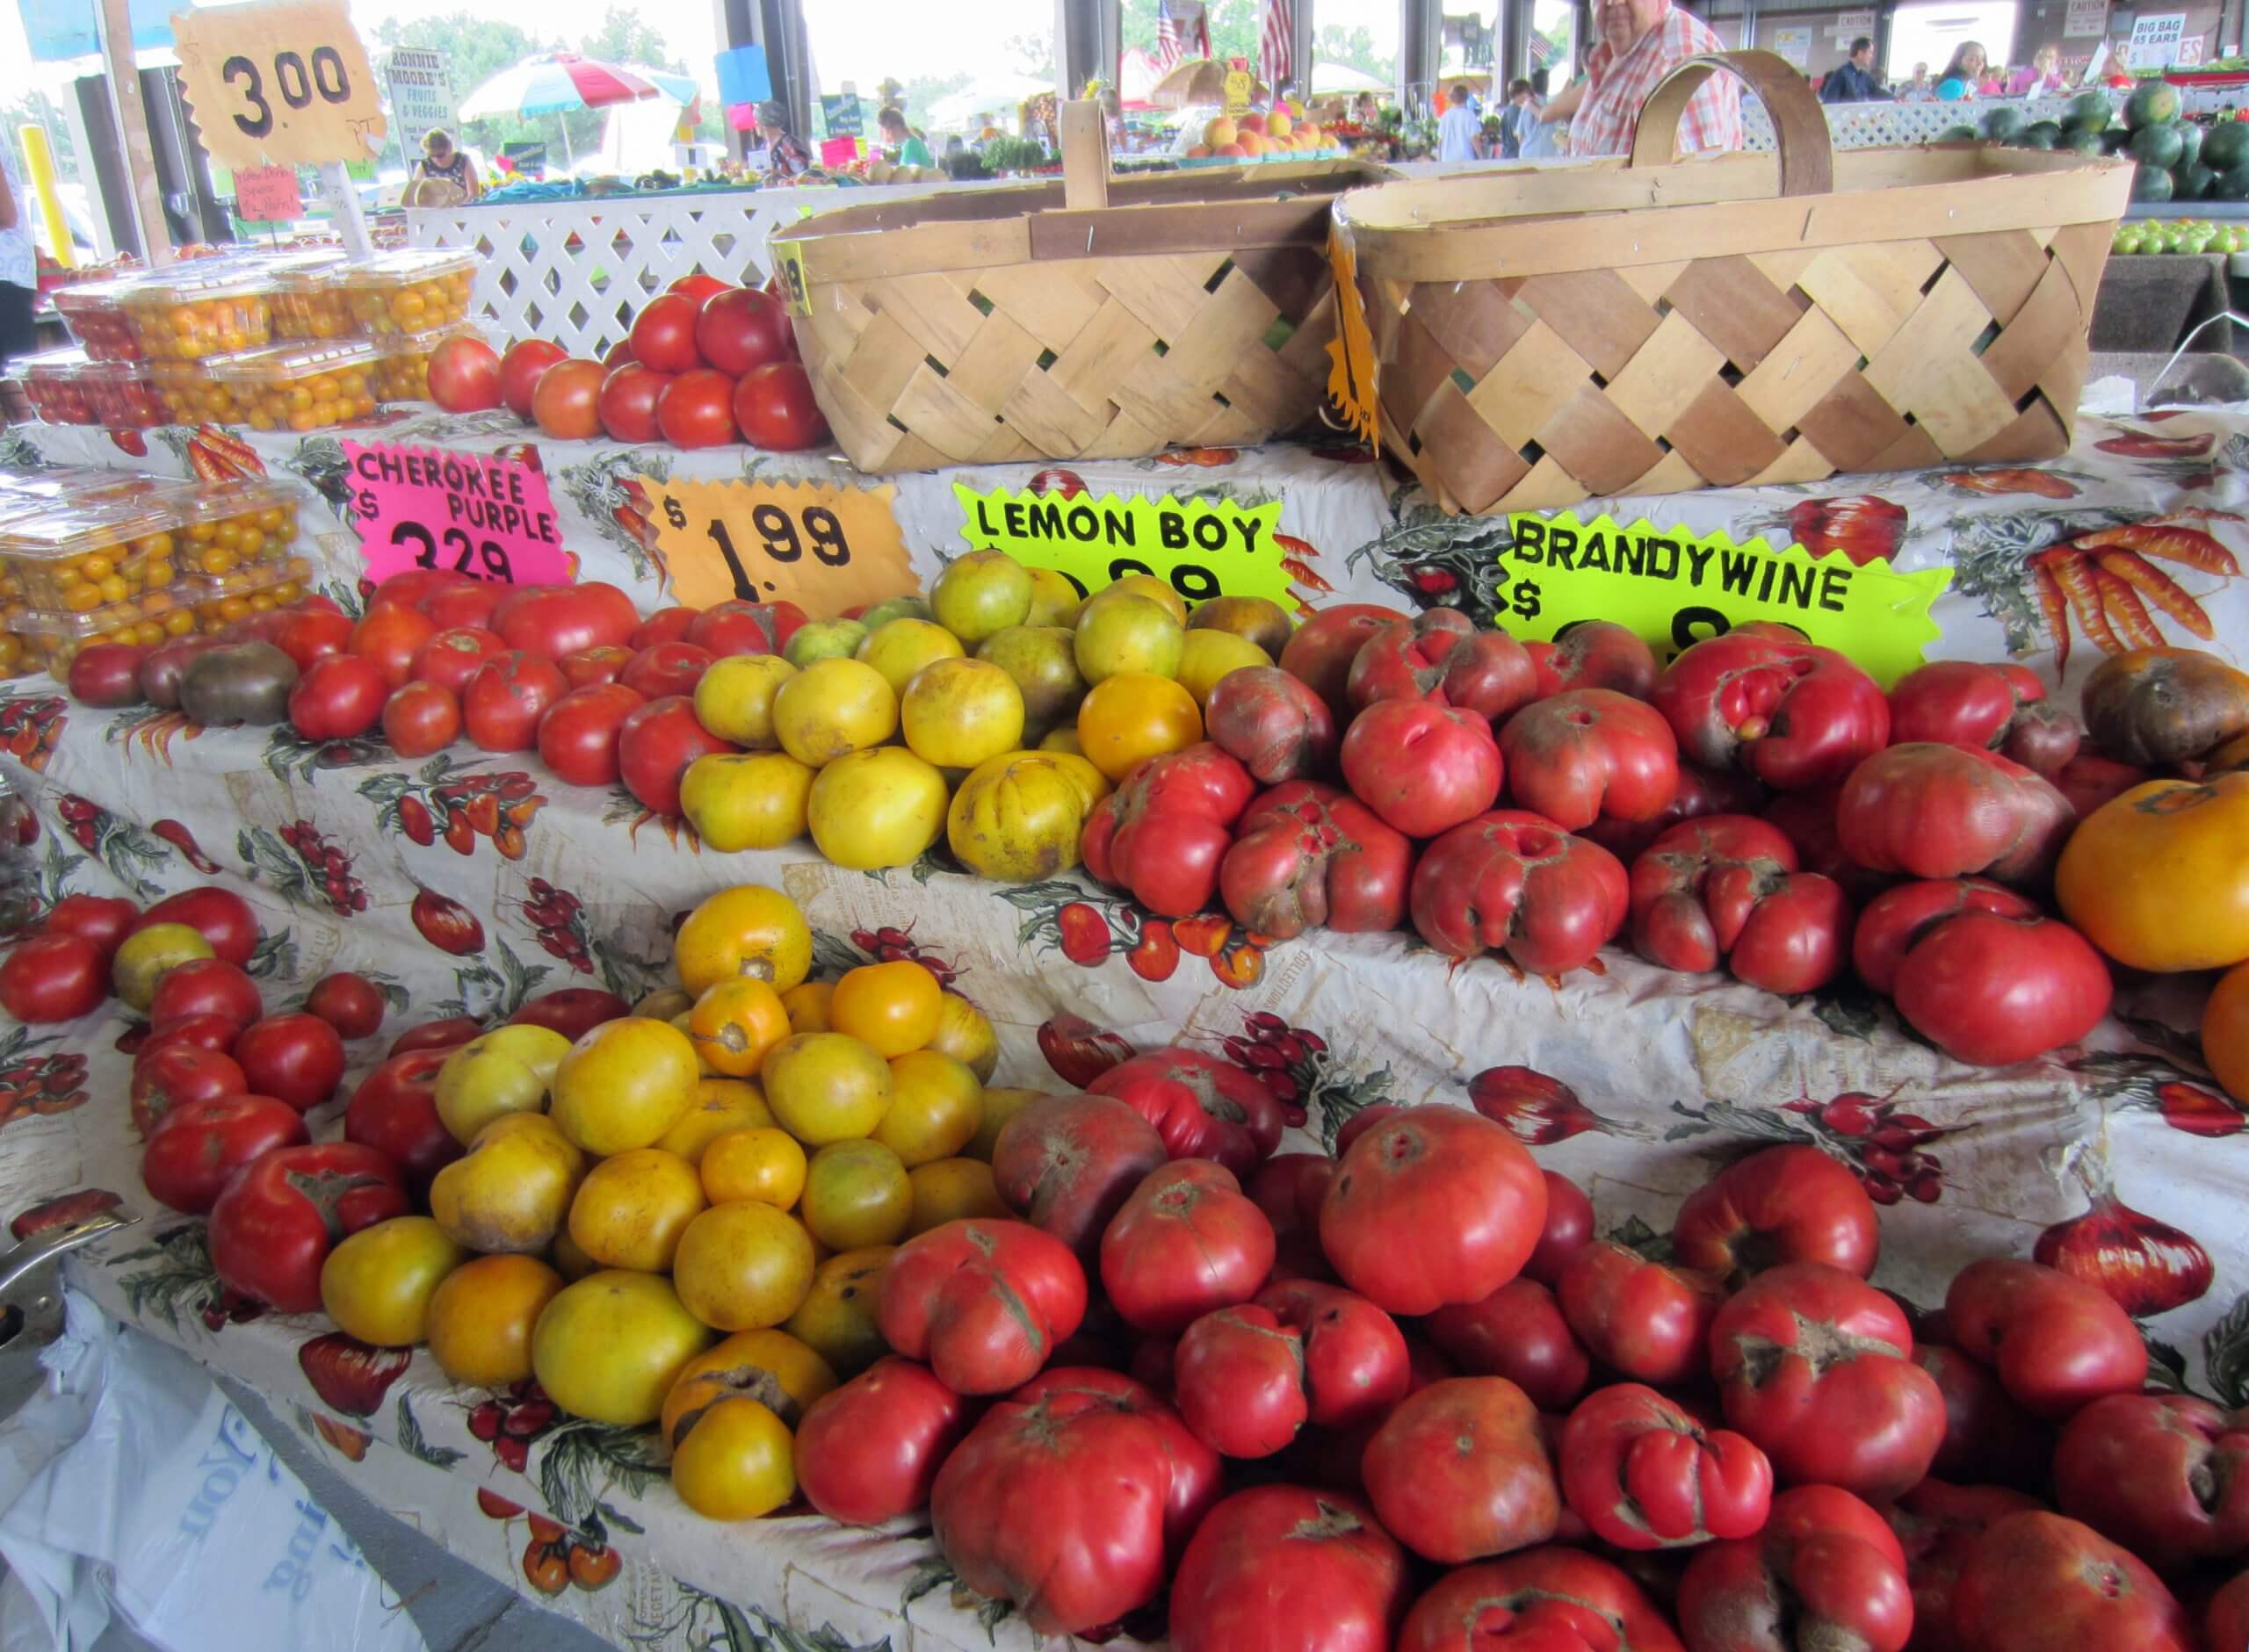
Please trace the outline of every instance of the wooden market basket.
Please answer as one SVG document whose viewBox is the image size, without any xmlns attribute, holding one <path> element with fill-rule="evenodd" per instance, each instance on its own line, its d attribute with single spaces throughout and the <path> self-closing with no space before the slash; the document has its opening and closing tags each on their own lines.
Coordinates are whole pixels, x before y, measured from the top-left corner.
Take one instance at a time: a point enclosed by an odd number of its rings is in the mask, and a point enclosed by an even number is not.
<svg viewBox="0 0 2249 1652">
<path fill-rule="evenodd" d="M 850 463 L 871 473 L 1004 461 L 1145 457 L 1169 446 L 1252 445 L 1313 418 L 1325 393 L 1336 308 L 1327 249 L 1329 203 L 1343 188 L 1395 177 L 1386 169 L 1351 161 L 1207 168 L 1111 183 L 1092 105 L 1064 106 L 1065 181 L 944 193 L 828 213 L 774 232 L 770 245 L 792 297 L 797 337 L 819 403 Z"/>
<path fill-rule="evenodd" d="M 1382 440 L 1445 510 L 1479 514 L 1562 508 L 1590 496 L 1669 493 L 1708 487 L 1816 481 L 1834 473 L 2052 458 L 2068 450 L 2084 378 L 2095 293 L 2134 173 L 2130 162 L 1966 142 L 1833 153 L 1822 112 L 1799 75 L 1775 54 L 1741 51 L 1688 60 L 1658 84 L 1643 106 L 1630 159 L 1393 184 L 1349 193 L 1334 211 L 1337 258 L 1365 312 L 1345 318 L 1360 381 L 1377 406 Z M 1779 152 L 1675 160 L 1676 122 L 1703 79 L 1725 69 L 1755 88 L 1773 119 Z"/>
</svg>

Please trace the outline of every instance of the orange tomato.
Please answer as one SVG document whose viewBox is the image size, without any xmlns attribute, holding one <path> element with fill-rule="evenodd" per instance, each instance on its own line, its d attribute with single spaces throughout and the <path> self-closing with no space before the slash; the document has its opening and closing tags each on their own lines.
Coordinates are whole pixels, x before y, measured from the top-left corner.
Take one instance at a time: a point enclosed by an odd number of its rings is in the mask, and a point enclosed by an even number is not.
<svg viewBox="0 0 2249 1652">
<path fill-rule="evenodd" d="M 2228 772 L 2198 782 L 2171 778 L 2148 782 L 2114 798 L 2084 819 L 2069 838 L 2056 870 L 2055 893 L 2065 916 L 2107 956 L 2134 969 L 2166 972 L 2227 967 L 2249 958 L 2249 772 Z"/>
<path fill-rule="evenodd" d="M 525 1255 L 504 1254 L 472 1259 L 446 1275 L 429 1302 L 425 1332 L 430 1352 L 448 1379 L 467 1388 L 498 1388 L 528 1381 L 532 1374 L 531 1338 L 540 1312 L 565 1284 L 562 1276 L 540 1259 Z"/>
<path fill-rule="evenodd" d="M 718 982 L 702 993 L 689 1014 L 687 1029 L 704 1067 L 721 1076 L 746 1078 L 756 1074 L 768 1050 L 791 1032 L 788 1014 L 777 991 L 764 981 L 745 976 Z"/>
<path fill-rule="evenodd" d="M 889 1351 L 876 1318 L 882 1277 L 897 1247 L 883 1244 L 841 1252 L 819 1264 L 802 1302 L 782 1328 L 821 1354 L 841 1376 L 856 1375 Z"/>
<path fill-rule="evenodd" d="M 697 1100 L 655 1144 L 698 1166 L 710 1143 L 728 1132 L 771 1126 L 775 1121 L 759 1085 L 754 1080 L 707 1077 L 698 1081 Z"/>
<path fill-rule="evenodd" d="M 705 1150 L 700 1166 L 704 1191 L 712 1203 L 719 1204 L 753 1199 L 782 1210 L 793 1209 L 804 1190 L 807 1171 L 807 1158 L 796 1139 L 777 1127 L 735 1130 L 715 1138 Z"/>
<path fill-rule="evenodd" d="M 820 1354 L 792 1336 L 778 1330 L 763 1329 L 732 1334 L 687 1364 L 666 1398 L 661 1418 L 662 1437 L 675 1448 L 710 1407 L 729 1398 L 748 1397 L 765 1404 L 793 1430 L 806 1408 L 837 1386 L 835 1372 Z"/>
<path fill-rule="evenodd" d="M 804 981 L 812 964 L 810 929 L 796 904 L 781 891 L 760 885 L 741 885 L 711 895 L 691 912 L 675 938 L 675 961 L 683 988 L 698 996 L 717 982 L 747 975 L 763 981 L 783 993 Z"/>
<path fill-rule="evenodd" d="M 828 1010 L 833 1030 L 862 1040 L 886 1058 L 922 1049 L 937 1033 L 943 1012 L 943 989 L 930 970 L 909 959 L 861 966 L 847 972 L 837 983 Z"/>
<path fill-rule="evenodd" d="M 2234 967 L 2218 980 L 2207 1002 L 2201 1026 L 2203 1055 L 2216 1078 L 2237 1100 L 2249 1106 L 2249 963 Z"/>
<path fill-rule="evenodd" d="M 676 1155 L 650 1146 L 626 1151 L 596 1163 L 581 1183 L 571 1204 L 568 1230 L 578 1248 L 601 1266 L 654 1273 L 669 1268 L 683 1232 L 707 1204 L 696 1168 Z"/>
<path fill-rule="evenodd" d="M 1204 738 L 1203 717 L 1190 691 L 1172 679 L 1130 671 L 1104 679 L 1089 691 L 1079 710 L 1076 728 L 1083 754 L 1114 783 L 1146 758 L 1186 748 Z"/>
<path fill-rule="evenodd" d="M 796 1493 L 792 1438 L 786 1425 L 762 1403 L 751 1398 L 731 1398 L 713 1405 L 700 1418 L 675 1453 L 671 1471 L 672 1484 L 684 1504 L 706 1518 L 723 1521 L 757 1519 L 786 1503 Z"/>
<path fill-rule="evenodd" d="M 806 982 L 781 995 L 792 1034 L 799 1034 L 832 1030 L 828 1012 L 835 988 L 833 982 Z"/>
</svg>

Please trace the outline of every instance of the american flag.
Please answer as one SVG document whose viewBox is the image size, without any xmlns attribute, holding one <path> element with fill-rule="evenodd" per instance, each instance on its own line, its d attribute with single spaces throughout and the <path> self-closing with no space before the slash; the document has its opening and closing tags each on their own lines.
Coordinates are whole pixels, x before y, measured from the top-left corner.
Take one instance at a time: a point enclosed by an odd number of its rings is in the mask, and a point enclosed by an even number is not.
<svg viewBox="0 0 2249 1652">
<path fill-rule="evenodd" d="M 1153 58 L 1159 75 L 1168 72 L 1183 58 L 1181 25 L 1170 0 L 1159 0 L 1155 41 Z"/>
<path fill-rule="evenodd" d="M 1260 48 L 1264 77 L 1277 95 L 1283 84 L 1293 77 L 1293 53 L 1295 31 L 1294 0 L 1264 0 Z"/>
</svg>

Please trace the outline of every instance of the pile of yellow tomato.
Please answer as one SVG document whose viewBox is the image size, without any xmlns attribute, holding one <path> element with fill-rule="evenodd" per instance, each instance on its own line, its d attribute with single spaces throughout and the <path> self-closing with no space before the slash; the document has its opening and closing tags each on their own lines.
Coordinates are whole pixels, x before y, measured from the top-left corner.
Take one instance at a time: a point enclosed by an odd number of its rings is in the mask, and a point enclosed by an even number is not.
<svg viewBox="0 0 2249 1652">
<path fill-rule="evenodd" d="M 1161 579 L 1128 574 L 1085 602 L 1058 572 L 1025 567 L 999 551 L 978 551 L 949 563 L 929 595 L 878 602 L 860 618 L 814 621 L 794 632 L 781 655 L 737 655 L 715 661 L 695 689 L 695 713 L 709 732 L 745 749 L 698 758 L 682 781 L 681 809 L 706 844 L 723 851 L 778 848 L 807 833 L 827 860 L 857 870 L 909 864 L 944 836 L 956 858 L 978 875 L 1009 882 L 1052 875 L 1076 864 L 1085 816 L 1113 784 L 1145 759 L 1191 746 L 1204 737 L 1203 708 L 1218 680 L 1238 667 L 1272 665 L 1291 627 L 1280 605 L 1262 598 L 1226 597 L 1202 603 L 1190 620 L 1184 599 Z"/>
<path fill-rule="evenodd" d="M 984 1088 L 998 1054 L 990 1022 L 918 963 L 874 963 L 831 982 L 808 982 L 812 937 L 799 910 L 779 891 L 748 884 L 712 895 L 681 926 L 674 949 L 679 985 L 572 1042 L 547 1028 L 512 1024 L 483 1035 L 450 1055 L 435 1082 L 439 1116 L 468 1151 L 433 1179 L 428 1216 L 405 1216 L 358 1231 L 336 1244 L 322 1272 L 323 1306 L 343 1331 L 377 1346 L 426 1345 L 446 1376 L 466 1386 L 500 1387 L 536 1377 L 556 1404 L 581 1417 L 626 1426 L 661 1422 L 676 1490 L 690 1507 L 715 1519 L 754 1519 L 794 1495 L 792 1430 L 805 1406 L 886 1352 L 874 1317 L 880 1275 L 899 1241 L 958 1217 L 1004 1216 L 988 1162 L 1000 1127 L 1036 1093 Z"/>
</svg>

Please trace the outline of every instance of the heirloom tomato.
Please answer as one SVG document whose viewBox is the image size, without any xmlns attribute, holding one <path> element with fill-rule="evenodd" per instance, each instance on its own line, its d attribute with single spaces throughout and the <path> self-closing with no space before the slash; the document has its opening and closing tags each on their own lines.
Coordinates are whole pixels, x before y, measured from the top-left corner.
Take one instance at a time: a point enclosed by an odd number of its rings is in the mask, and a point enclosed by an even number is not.
<svg viewBox="0 0 2249 1652">
<path fill-rule="evenodd" d="M 2217 774 L 2200 782 L 2159 778 L 2129 790 L 2085 818 L 2065 847 L 2056 870 L 2055 892 L 2064 915 L 2107 956 L 2132 968 L 2159 972 L 2222 968 L 2249 958 L 2249 858 L 2241 849 L 2249 840 L 2249 770 Z"/>
<path fill-rule="evenodd" d="M 180 891 L 145 909 L 128 928 L 128 935 L 161 924 L 183 924 L 202 934 L 214 956 L 239 967 L 248 967 L 261 934 L 256 917 L 247 902 L 229 891 L 207 886 Z"/>
<path fill-rule="evenodd" d="M 372 660 L 381 670 L 386 686 L 394 690 L 407 682 L 411 675 L 413 658 L 440 628 L 428 614 L 411 608 L 387 606 L 371 609 L 352 631 L 349 645 L 351 653 Z"/>
<path fill-rule="evenodd" d="M 2167 648 L 2135 649 L 2104 660 L 2083 685 L 2080 704 L 2093 745 L 2106 756 L 2129 763 L 2159 766 L 2198 759 L 2249 727 L 2249 675 L 2202 650 Z"/>
<path fill-rule="evenodd" d="M 1407 1393 L 1412 1384 L 1409 1351 L 1403 1335 L 1392 1317 L 1356 1292 L 1310 1280 L 1298 1279 L 1274 1282 L 1258 1295 L 1255 1302 L 1300 1337 L 1309 1422 L 1320 1428 L 1348 1432 L 1375 1422 Z"/>
<path fill-rule="evenodd" d="M 965 1221 L 949 1223 L 908 1241 L 896 1251 L 884 1275 L 878 1313 L 883 1334 L 895 1352 L 928 1362 L 937 1379 L 958 1394 L 994 1394 L 1016 1388 L 1039 1372 L 1056 1345 L 1074 1335 L 1084 1317 L 1087 1297 L 1085 1273 L 1065 1244 L 1027 1223 Z"/>
<path fill-rule="evenodd" d="M 1211 1510 L 1195 1533 L 1171 1586 L 1168 1624 L 1170 1645 L 1178 1652 L 1293 1652 L 1315 1646 L 1326 1652 L 1391 1652 L 1392 1631 L 1404 1612 L 1412 1591 L 1406 1556 L 1363 1503 L 1345 1494 L 1270 1484 L 1238 1492 Z"/>
<path fill-rule="evenodd" d="M 1930 879 L 1973 876 L 2032 887 L 2044 884 L 2075 823 L 2075 812 L 2063 794 L 2037 773 L 1991 752 L 1945 744 L 1919 742 L 1894 745 L 1859 764 L 1842 785 L 1834 816 L 1840 845 L 1854 862 L 1872 870 Z"/>
<path fill-rule="evenodd" d="M 320 1272 L 332 1246 L 350 1233 L 408 1212 L 410 1201 L 398 1169 L 387 1156 L 366 1145 L 342 1143 L 277 1147 L 257 1157 L 227 1182 L 212 1207 L 208 1232 L 212 1264 L 221 1283 L 284 1313 L 309 1313 L 320 1308 Z"/>
<path fill-rule="evenodd" d="M 1166 1046 L 1127 1059 L 1095 1078 L 1088 1087 L 1091 1094 L 1119 1099 L 1154 1126 L 1170 1157 L 1211 1158 L 1240 1178 L 1276 1149 L 1284 1123 L 1279 1102 L 1254 1075 L 1219 1058 L 1184 1046 Z"/>
<path fill-rule="evenodd" d="M 1944 1304 L 1954 1345 L 1992 1368 L 2011 1396 L 2036 1416 L 2058 1421 L 2105 1395 L 2137 1391 L 2146 1377 L 2148 1357 L 2137 1329 L 2112 1298 L 2098 1288 L 2038 1263 L 1989 1257 L 1971 1264 L 1954 1276 Z"/>
<path fill-rule="evenodd" d="M 1920 667 L 1900 679 L 1891 690 L 1891 739 L 1896 744 L 1933 741 L 1966 748 L 1994 751 L 2043 775 L 2052 776 L 2072 760 L 2079 745 L 2079 732 L 2067 714 L 2046 697 L 2043 682 L 2029 668 L 2014 664 L 1986 665 L 1960 660 L 1940 660 Z"/>
<path fill-rule="evenodd" d="M 1235 1175 L 1214 1161 L 1176 1159 L 1146 1177 L 1124 1204 L 1103 1233 L 1100 1251 L 1101 1280 L 1117 1312 L 1136 1331 L 1167 1335 L 1212 1309 L 1247 1302 L 1260 1289 L 1270 1272 L 1275 1252 L 1274 1230 L 1262 1210 L 1243 1194 Z"/>
<path fill-rule="evenodd" d="M 1685 1641 L 1698 1652 L 1767 1652 L 1773 1648 L 1851 1648 L 1855 1652 L 1902 1652 L 1913 1628 L 1913 1605 L 1901 1545 L 1882 1517 L 1859 1499 L 1833 1486 L 1815 1485 L 1787 1490 L 1773 1499 L 1769 1519 L 1754 1538 L 1714 1543 L 1698 1553 L 1681 1578 L 1677 1612 Z"/>
<path fill-rule="evenodd" d="M 1319 778 L 1331 772 L 1338 739 L 1334 717 L 1326 702 L 1300 679 L 1276 667 L 1246 667 L 1224 675 L 1211 690 L 1203 711 L 1210 739 L 1240 761 L 1261 784 L 1274 785 L 1291 780 Z"/>
<path fill-rule="evenodd" d="M 1263 1307 L 1246 1304 L 1206 1312 L 1186 1327 L 1172 1353 L 1170 1374 L 1175 1399 L 1187 1425 L 1203 1442 L 1228 1457 L 1251 1460 L 1270 1456 L 1289 1446 L 1309 1418 L 1300 1334 Z"/>
<path fill-rule="evenodd" d="M 575 689 L 559 697 L 540 714 L 536 736 L 539 757 L 561 779 L 570 784 L 592 787 L 613 785 L 619 776 L 618 733 L 629 718 L 647 703 L 644 695 L 621 683 L 604 683 Z"/>
<path fill-rule="evenodd" d="M 1534 641 L 1525 645 L 1537 673 L 1536 695 L 1542 698 L 1580 689 L 1605 689 L 1645 700 L 1650 697 L 1660 675 L 1651 646 L 1631 628 L 1612 621 L 1589 620 L 1570 624 L 1551 642 Z"/>
<path fill-rule="evenodd" d="M 1488 721 L 1469 711 L 1414 700 L 1380 700 L 1354 716 L 1339 748 L 1341 770 L 1353 793 L 1393 828 L 1413 837 L 1435 837 L 1471 820 L 1492 806 L 1500 791 L 1505 767 Z"/>
<path fill-rule="evenodd" d="M 1770 1463 L 1754 1445 L 1737 1432 L 1705 1428 L 1675 1403 L 1645 1385 L 1621 1383 L 1597 1389 L 1573 1410 L 1562 1430 L 1558 1453 L 1561 1489 L 1569 1508 L 1602 1540 L 1627 1550 L 1652 1550 L 1749 1536 L 1765 1524 L 1774 1483 Z"/>
<path fill-rule="evenodd" d="M 1221 860 L 1233 842 L 1233 829 L 1256 790 L 1242 763 L 1208 741 L 1152 758 L 1136 768 L 1088 813 L 1081 847 L 1088 870 L 1103 884 L 1124 889 L 1150 911 L 1165 917 L 1190 917 L 1208 905 L 1218 885 Z"/>
<path fill-rule="evenodd" d="M 1478 1302 L 1442 1307 L 1427 1322 L 1430 1338 L 1468 1374 L 1503 1377 L 1521 1389 L 1542 1412 L 1565 1412 L 1582 1396 L 1591 1379 L 1591 1358 L 1569 1327 L 1551 1289 L 1536 1280 L 1524 1276 L 1512 1280 Z"/>
<path fill-rule="evenodd" d="M 1626 1573 L 1604 1560 L 1574 1548 L 1550 1546 L 1453 1570 L 1417 1599 L 1399 1631 L 1393 1652 L 1505 1652 L 1518 1646 L 1526 1652 L 1680 1652 L 1680 1644 L 1665 1617 Z"/>
<path fill-rule="evenodd" d="M 1877 1214 L 1857 1177 L 1838 1159 L 1809 1145 L 1784 1144 L 1760 1151 L 1725 1168 L 1689 1197 L 1676 1216 L 1673 1230 L 1674 1261 L 1681 1266 L 1708 1271 L 1736 1280 L 1775 1265 L 1796 1262 L 1820 1262 L 1864 1279 L 1872 1271 L 1880 1242 Z"/>
<path fill-rule="evenodd" d="M 1455 1564 L 1541 1544 L 1555 1533 L 1562 1505 L 1537 1407 L 1516 1384 L 1497 1376 L 1464 1376 L 1435 1381 L 1402 1399 L 1378 1427 L 1365 1449 L 1363 1471 L 1370 1500 L 1386 1529 L 1418 1555 L 1443 1564 Z"/>
<path fill-rule="evenodd" d="M 2185 1610 L 2152 1570 L 2138 1557 L 2078 1521 L 2040 1510 L 2007 1514 L 1990 1526 L 1968 1552 L 1952 1592 L 1952 1629 L 1960 1644 L 1977 1652 L 2047 1652 L 2047 1648 L 2131 1648 L 2131 1652 L 2196 1652 L 2202 1644 Z"/>
<path fill-rule="evenodd" d="M 1361 646 L 1384 626 L 1411 617 L 1394 609 L 1370 604 L 1341 603 L 1321 608 L 1290 635 L 1276 662 L 1279 668 L 1298 678 L 1327 704 L 1338 729 L 1349 724 L 1355 711 L 1348 693 L 1348 676 Z"/>
<path fill-rule="evenodd" d="M 2177 1571 L 2206 1561 L 2237 1562 L 2249 1553 L 2249 1420 L 2195 1396 L 2180 1394 L 2117 1395 L 2099 1398 L 2076 1413 L 2062 1431 L 2052 1461 L 2057 1501 L 2064 1512 L 2085 1521 L 2159 1570 Z"/>
<path fill-rule="evenodd" d="M 1427 943 L 1450 958 L 1471 959 L 1487 949 L 1504 952 L 1518 967 L 1534 973 L 1557 975 L 1585 966 L 1623 926 L 1630 911 L 1629 881 L 1623 867 L 1606 850 L 1528 811 L 1494 811 L 1454 828 L 1428 847 L 1415 867 L 1408 899 L 1414 928 Z"/>
<path fill-rule="evenodd" d="M 1745 627 L 1692 645 L 1667 667 L 1652 692 L 1652 703 L 1669 720 L 1683 757 L 1714 769 L 1740 767 L 1778 790 L 1804 790 L 1838 783 L 1862 760 L 1884 748 L 1890 735 L 1890 707 L 1879 686 L 1860 667 L 1835 651 Z"/>
<path fill-rule="evenodd" d="M 1667 1384 L 1682 1381 L 1700 1373 L 1707 1360 L 1707 1335 L 1721 1292 L 1718 1281 L 1710 1275 L 1653 1261 L 1609 1241 L 1595 1241 L 1581 1247 L 1562 1270 L 1555 1293 L 1570 1329 L 1598 1360 L 1621 1374 L 1641 1381 Z"/>
<path fill-rule="evenodd" d="M 412 1049 L 391 1055 L 358 1083 L 344 1109 L 344 1139 L 377 1149 L 396 1164 L 411 1187 L 423 1194 L 438 1170 L 462 1156 L 466 1148 L 444 1123 L 435 1100 L 435 1080 L 452 1050 L 445 1047 Z"/>
<path fill-rule="evenodd" d="M 545 712 L 569 691 L 568 681 L 550 659 L 517 650 L 488 658 L 470 679 L 462 695 L 463 722 L 472 743 L 488 754 L 526 752 L 535 749 L 537 727 Z"/>
<path fill-rule="evenodd" d="M 1280 940 L 1291 939 L 1311 927 L 1326 927 L 1347 934 L 1396 929 L 1406 916 L 1414 848 L 1408 839 L 1347 794 L 1318 782 L 1295 779 L 1255 797 L 1238 822 L 1234 840 L 1219 864 L 1219 889 L 1229 913 L 1247 929 Z"/>
<path fill-rule="evenodd" d="M 922 1365 L 888 1354 L 855 1378 L 811 1403 L 796 1431 L 795 1464 L 799 1485 L 814 1509 L 843 1525 L 873 1525 L 925 1508 L 939 1468 L 972 1425 L 972 1406 Z"/>
<path fill-rule="evenodd" d="M 383 733 L 397 756 L 410 758 L 425 757 L 451 746 L 462 732 L 462 714 L 459 698 L 452 690 L 429 682 L 412 682 L 393 689 L 383 704 L 380 721 Z"/>
<path fill-rule="evenodd" d="M 303 1119 L 296 1110 L 271 1098 L 234 1093 L 183 1103 L 162 1114 L 155 1122 L 142 1156 L 142 1180 L 151 1196 L 173 1209 L 197 1216 L 209 1211 L 232 1173 L 271 1149 L 306 1143 L 307 1138 Z"/>
<path fill-rule="evenodd" d="M 161 1049 L 135 1062 L 127 1096 L 133 1123 L 146 1138 L 170 1113 L 189 1103 L 248 1093 L 249 1089 L 241 1065 L 228 1055 L 181 1042 Z"/>
<path fill-rule="evenodd" d="M 517 587 L 494 608 L 489 626 L 510 646 L 553 660 L 583 649 L 623 643 L 640 624 L 631 598 L 617 587 L 595 581 L 566 585 Z"/>
<path fill-rule="evenodd" d="M 1649 821 L 1671 804 L 1679 784 L 1678 745 L 1668 723 L 1644 701 L 1606 689 L 1579 689 L 1544 699 L 1515 712 L 1501 727 L 1499 740 L 1511 798 L 1521 807 L 1546 816 L 1569 830 L 1583 828 L 1602 816 L 1627 821 Z"/>
<path fill-rule="evenodd" d="M 1659 836 L 1632 864 L 1631 894 L 1635 950 L 1662 967 L 1692 972 L 1714 970 L 1723 959 L 1738 978 L 1768 991 L 1790 995 L 1815 991 L 1840 973 L 1847 960 L 1851 913 L 1842 888 L 1830 878 L 1798 870 L 1796 848 L 1779 829 L 1746 815 L 1712 815 L 1682 821 Z"/>
<path fill-rule="evenodd" d="M 288 718 L 299 734 L 312 740 L 353 739 L 372 729 L 381 719 L 389 691 L 382 667 L 373 660 L 351 654 L 338 654 L 320 659 L 305 670 L 288 696 Z"/>
</svg>

